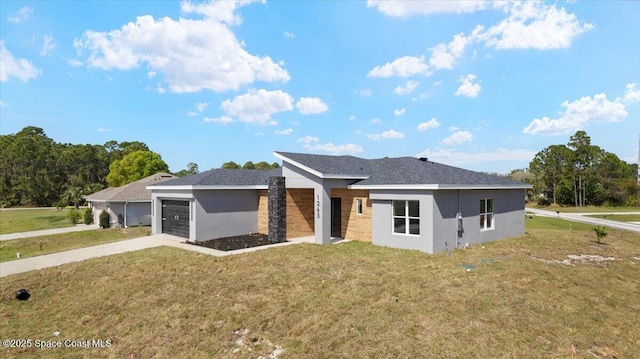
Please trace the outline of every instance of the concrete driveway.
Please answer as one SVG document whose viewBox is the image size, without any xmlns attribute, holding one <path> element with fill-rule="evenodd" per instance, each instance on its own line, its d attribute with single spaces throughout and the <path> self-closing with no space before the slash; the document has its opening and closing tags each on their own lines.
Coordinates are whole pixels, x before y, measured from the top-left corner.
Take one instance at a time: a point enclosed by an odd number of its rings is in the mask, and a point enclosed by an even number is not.
<svg viewBox="0 0 640 359">
<path fill-rule="evenodd" d="M 45 255 L 4 262 L 0 263 L 0 277 L 4 277 L 15 274 L 57 266 L 69 263 L 82 261 L 90 259 L 162 246 L 168 246 L 188 250 L 219 257 L 252 252 L 270 248 L 290 245 L 308 242 L 308 238 L 292 239 L 287 242 L 236 250 L 227 252 L 184 243 L 185 239 L 183 238 L 166 234 L 157 234 L 149 236 L 115 242 Z"/>
</svg>

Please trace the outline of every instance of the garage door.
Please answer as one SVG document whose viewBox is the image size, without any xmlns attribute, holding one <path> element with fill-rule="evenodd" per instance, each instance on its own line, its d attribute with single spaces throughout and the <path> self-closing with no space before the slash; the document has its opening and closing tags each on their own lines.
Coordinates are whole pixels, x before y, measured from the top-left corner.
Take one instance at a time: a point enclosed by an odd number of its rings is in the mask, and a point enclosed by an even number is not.
<svg viewBox="0 0 640 359">
<path fill-rule="evenodd" d="M 163 200 L 162 203 L 162 233 L 165 233 L 182 237 L 189 238 L 189 201 Z"/>
</svg>

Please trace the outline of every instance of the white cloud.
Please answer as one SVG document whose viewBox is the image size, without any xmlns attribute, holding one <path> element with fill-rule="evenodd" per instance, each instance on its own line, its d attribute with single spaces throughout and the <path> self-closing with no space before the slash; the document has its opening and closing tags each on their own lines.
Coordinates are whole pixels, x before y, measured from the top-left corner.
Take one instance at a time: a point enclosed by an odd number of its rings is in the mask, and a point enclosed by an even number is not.
<svg viewBox="0 0 640 359">
<path fill-rule="evenodd" d="M 197 111 L 201 113 L 208 107 L 209 103 L 205 102 L 200 102 L 202 103 L 196 103 L 195 105 L 195 109 L 196 107 Z"/>
<path fill-rule="evenodd" d="M 357 94 L 361 97 L 369 97 L 372 95 L 372 91 L 369 89 L 358 89 L 360 90 L 356 90 L 353 92 Z"/>
<path fill-rule="evenodd" d="M 431 95 L 431 93 L 429 92 L 424 92 L 417 96 L 412 98 L 412 101 L 421 101 L 426 99 L 430 97 Z"/>
<path fill-rule="evenodd" d="M 235 122 L 234 121 L 233 119 L 227 116 L 220 116 L 222 117 L 213 118 L 205 117 L 203 120 L 203 122 L 208 123 L 217 123 L 225 125 L 231 123 Z"/>
<path fill-rule="evenodd" d="M 457 59 L 463 56 L 466 46 L 473 42 L 473 40 L 477 33 L 481 28 L 477 26 L 471 36 L 466 36 L 462 33 L 456 34 L 451 42 L 447 44 L 441 43 L 432 48 L 431 49 L 431 56 L 429 62 L 432 67 L 436 69 L 452 69 Z"/>
<path fill-rule="evenodd" d="M 274 132 L 275 134 L 284 135 L 290 135 L 295 131 L 291 128 L 287 128 L 289 129 L 281 130 L 275 130 Z"/>
<path fill-rule="evenodd" d="M 624 96 L 615 100 L 618 102 L 631 103 L 636 102 L 640 102 L 640 89 L 636 83 L 630 83 L 626 85 L 626 90 Z"/>
<path fill-rule="evenodd" d="M 236 117 L 242 122 L 253 123 L 261 125 L 274 124 L 271 119 L 271 115 L 280 112 L 293 110 L 293 98 L 288 94 L 280 90 L 272 91 L 268 91 L 263 89 L 257 90 L 252 89 L 245 94 L 237 96 L 232 100 L 227 99 L 220 106 L 229 117 Z"/>
<path fill-rule="evenodd" d="M 166 17 L 156 20 L 150 15 L 137 17 L 136 22 L 131 22 L 117 29 L 106 32 L 86 31 L 81 38 L 74 41 L 74 45 L 82 57 L 84 51 L 89 52 L 86 60 L 87 66 L 107 70 L 115 69 L 128 70 L 139 67 L 143 62 L 152 71 L 162 74 L 170 90 L 177 93 L 192 92 L 207 89 L 215 91 L 236 90 L 243 86 L 257 81 L 274 82 L 279 81 L 286 82 L 291 78 L 281 62 L 275 62 L 268 56 L 262 57 L 250 54 L 229 27 L 242 23 L 235 10 L 251 2 L 222 1 L 197 4 L 186 1 L 181 3 L 182 13 L 196 18 L 180 18 L 176 20 Z"/>
<path fill-rule="evenodd" d="M 472 74 L 467 74 L 469 75 L 459 77 L 459 82 L 461 82 L 461 86 L 457 90 L 454 95 L 458 96 L 477 97 L 481 90 L 481 86 L 477 83 L 471 82 L 477 77 Z"/>
<path fill-rule="evenodd" d="M 420 74 L 427 76 L 431 74 L 428 65 L 424 63 L 424 56 L 419 57 L 409 56 L 406 56 L 395 59 L 393 62 L 389 62 L 384 65 L 374 67 L 367 75 L 367 77 L 385 78 L 392 77 L 408 77 Z"/>
<path fill-rule="evenodd" d="M 336 145 L 330 142 L 325 144 L 319 144 L 319 138 L 311 136 L 305 136 L 305 137 L 298 139 L 297 142 L 302 143 L 302 147 L 312 152 L 324 152 L 329 153 L 334 155 L 347 154 L 356 154 L 361 152 L 364 150 L 361 146 L 350 143 L 340 145 Z"/>
<path fill-rule="evenodd" d="M 84 63 L 83 62 L 76 59 L 72 59 L 68 61 L 69 65 L 70 65 L 74 67 L 79 67 L 84 65 Z"/>
<path fill-rule="evenodd" d="M 447 145 L 456 145 L 461 144 L 465 142 L 471 141 L 473 138 L 473 136 L 471 132 L 465 130 L 463 131 L 459 131 L 455 132 L 446 138 L 439 142 L 442 144 Z"/>
<path fill-rule="evenodd" d="M 401 108 L 403 109 L 394 110 L 394 114 L 395 116 L 399 116 L 403 115 L 406 111 L 405 108 Z"/>
<path fill-rule="evenodd" d="M 416 157 L 426 157 L 434 161 L 451 165 L 458 165 L 478 163 L 499 162 L 523 162 L 528 163 L 535 156 L 536 152 L 522 149 L 517 150 L 497 149 L 499 150 L 489 152 L 485 151 L 463 152 L 447 149 L 440 149 L 436 148 L 435 150 L 428 149 L 416 155 Z"/>
<path fill-rule="evenodd" d="M 420 132 L 426 131 L 426 130 L 440 126 L 440 122 L 434 117 L 429 120 L 430 121 L 420 123 L 417 127 L 416 129 Z"/>
<path fill-rule="evenodd" d="M 285 31 L 283 33 L 284 38 L 288 39 L 295 38 L 295 34 L 291 32 Z"/>
<path fill-rule="evenodd" d="M 42 47 L 39 55 L 44 56 L 48 55 L 50 51 L 54 49 L 57 45 L 54 43 L 54 39 L 52 36 L 46 35 L 43 38 L 43 47 Z"/>
<path fill-rule="evenodd" d="M 577 36 L 593 28 L 594 25 L 578 20 L 575 14 L 569 13 L 562 7 L 540 1 L 494 1 L 491 8 L 503 11 L 507 16 L 497 24 L 486 29 L 481 25 L 477 25 L 469 35 L 462 33 L 456 34 L 450 42 L 438 44 L 430 49 L 431 53 L 428 63 L 430 70 L 452 69 L 457 61 L 463 56 L 466 48 L 471 44 L 481 42 L 486 46 L 498 49 L 534 49 L 543 50 L 563 48 L 567 48 Z M 369 1 L 369 7 L 375 7 L 382 12 L 390 16 L 406 16 L 414 14 L 427 14 L 437 12 L 470 12 L 490 7 L 488 2 L 456 1 Z M 388 64 L 382 67 L 376 67 L 381 76 L 372 76 L 371 71 L 369 77 L 389 77 L 393 76 L 389 68 L 385 68 Z M 413 57 L 414 63 L 424 63 L 417 60 Z"/>
<path fill-rule="evenodd" d="M 393 91 L 396 94 L 400 95 L 404 95 L 409 94 L 415 91 L 419 85 L 419 82 L 414 80 L 408 80 L 404 86 L 400 85 L 396 87 Z"/>
<path fill-rule="evenodd" d="M 394 130 L 389 130 L 378 134 L 369 134 L 365 135 L 371 140 L 376 141 L 382 139 L 400 139 L 405 137 L 403 133 L 398 132 Z"/>
<path fill-rule="evenodd" d="M 32 13 L 34 12 L 33 7 L 29 6 L 25 6 L 23 7 L 17 11 L 12 13 L 7 16 L 7 20 L 14 23 L 18 23 L 29 20 L 30 18 Z"/>
<path fill-rule="evenodd" d="M 0 101 L 0 107 L 5 107 L 9 105 L 5 102 L 1 100 Z"/>
<path fill-rule="evenodd" d="M 385 15 L 393 17 L 404 17 L 418 14 L 423 15 L 438 13 L 470 13 L 487 8 L 488 1 L 479 1 L 471 0 L 461 1 L 439 0 L 422 1 L 382 0 L 367 0 L 368 7 L 373 7 Z"/>
<path fill-rule="evenodd" d="M 18 78 L 24 82 L 37 77 L 42 71 L 36 67 L 30 62 L 23 58 L 15 58 L 4 45 L 4 41 L 0 40 L 0 81 L 2 82 L 9 81 L 10 77 Z"/>
<path fill-rule="evenodd" d="M 348 119 L 349 121 L 353 121 L 357 118 L 356 117 L 355 115 L 351 115 Z"/>
<path fill-rule="evenodd" d="M 326 112 L 329 110 L 328 105 L 318 98 L 314 98 L 302 97 L 296 102 L 296 107 L 300 113 L 305 115 L 312 114 L 318 114 Z"/>
<path fill-rule="evenodd" d="M 377 118 L 372 118 L 370 121 L 371 124 L 381 124 L 382 122 L 382 120 L 381 119 L 376 117 Z"/>
<path fill-rule="evenodd" d="M 97 132 L 111 132 L 111 129 L 99 128 L 98 127 Z"/>
<path fill-rule="evenodd" d="M 197 116 L 198 113 L 202 113 L 208 107 L 209 103 L 207 102 L 203 102 L 199 103 L 196 103 L 194 106 L 197 112 L 193 111 L 191 111 L 187 112 L 187 116 L 194 117 L 192 116 Z"/>
<path fill-rule="evenodd" d="M 625 110 L 624 104 L 617 102 L 612 102 L 608 100 L 606 94 L 602 93 L 593 97 L 585 96 L 580 99 L 570 103 L 567 100 L 560 105 L 565 108 L 564 114 L 559 119 L 552 119 L 548 117 L 544 117 L 541 119 L 534 119 L 527 127 L 523 129 L 523 133 L 554 135 L 566 134 L 582 128 L 589 122 L 620 122 L 624 120 L 628 114 Z"/>
<path fill-rule="evenodd" d="M 575 37 L 593 28 L 592 24 L 579 21 L 575 14 L 569 13 L 562 7 L 558 9 L 556 4 L 532 1 L 516 2 L 506 2 L 498 6 L 508 13 L 507 17 L 498 24 L 489 28 L 484 32 L 478 35 L 478 39 L 484 41 L 486 46 L 494 47 L 498 49 L 537 49 L 542 50 L 568 48 Z"/>
</svg>

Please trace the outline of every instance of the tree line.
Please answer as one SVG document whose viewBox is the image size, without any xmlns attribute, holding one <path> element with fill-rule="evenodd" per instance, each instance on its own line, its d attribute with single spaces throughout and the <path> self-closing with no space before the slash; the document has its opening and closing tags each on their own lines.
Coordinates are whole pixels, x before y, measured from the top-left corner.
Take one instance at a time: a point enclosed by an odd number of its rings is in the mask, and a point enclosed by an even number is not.
<svg viewBox="0 0 640 359">
<path fill-rule="evenodd" d="M 169 172 L 167 164 L 142 141 L 125 142 L 109 141 L 102 145 L 58 143 L 47 136 L 41 128 L 29 126 L 14 134 L 0 136 L 0 206 L 61 206 L 82 204 L 84 196 L 108 187 L 117 187 L 160 172 Z M 591 205 L 640 206 L 640 187 L 637 181 L 637 165 L 620 160 L 617 156 L 591 144 L 591 138 L 583 131 L 577 131 L 566 145 L 551 145 L 537 153 L 527 168 L 512 171 L 507 177 L 534 185 L 529 195 L 543 203 L 580 206 Z M 256 162 L 249 161 L 241 165 L 231 160 L 222 164 L 221 169 L 250 169 L 267 170 L 281 167 L 278 163 Z M 184 170 L 173 173 L 179 177 L 199 173 L 198 165 L 190 161 Z"/>
<path fill-rule="evenodd" d="M 147 145 L 139 141 L 125 142 L 110 141 L 102 145 L 59 143 L 48 137 L 42 128 L 29 126 L 14 134 L 0 136 L 0 207 L 19 206 L 55 206 L 78 205 L 83 202 L 83 196 L 96 192 L 108 186 L 117 186 L 163 171 L 168 172 L 168 167 L 159 155 L 149 150 Z"/>
<path fill-rule="evenodd" d="M 137 141 L 125 142 L 109 141 L 102 145 L 59 143 L 48 137 L 42 128 L 30 126 L 24 128 L 16 134 L 0 135 L 0 207 L 27 206 L 56 206 L 63 207 L 69 205 L 78 206 L 84 202 L 83 197 L 107 187 L 118 187 L 160 172 L 169 172 L 169 168 L 158 153 L 152 152 L 145 143 Z M 270 169 L 280 167 L 277 163 L 270 164 L 263 162 L 254 163 L 250 161 L 241 166 L 231 161 L 223 164 L 221 168 Z M 173 174 L 179 176 L 186 176 L 198 173 L 199 169 L 197 163 L 189 162 L 185 168 Z"/>
<path fill-rule="evenodd" d="M 569 140 L 567 144 L 551 145 L 538 152 L 530 163 L 528 169 L 511 171 L 510 178 L 533 184 L 533 190 L 532 195 L 537 195 L 539 204 L 551 203 L 561 205 L 584 206 L 588 205 L 625 206 L 640 206 L 640 188 L 637 177 L 637 164 L 630 164 L 620 159 L 614 154 L 592 144 L 590 138 L 585 131 L 577 131 Z"/>
</svg>

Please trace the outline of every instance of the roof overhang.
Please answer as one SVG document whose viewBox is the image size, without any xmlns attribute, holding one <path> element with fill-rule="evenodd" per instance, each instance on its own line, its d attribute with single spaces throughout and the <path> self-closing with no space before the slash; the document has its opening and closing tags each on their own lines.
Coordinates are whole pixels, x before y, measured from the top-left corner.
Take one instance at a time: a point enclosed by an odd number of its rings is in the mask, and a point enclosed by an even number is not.
<svg viewBox="0 0 640 359">
<path fill-rule="evenodd" d="M 145 200 L 121 200 L 101 199 L 94 199 L 84 198 L 89 202 L 108 203 L 108 202 L 125 203 L 140 203 L 151 202 L 151 199 Z"/>
<path fill-rule="evenodd" d="M 350 189 L 383 190 L 497 190 L 520 189 L 529 189 L 533 186 L 528 184 L 514 186 L 486 185 L 463 185 L 429 184 L 416 184 L 394 185 L 362 185 L 354 184 L 347 187 Z"/>
<path fill-rule="evenodd" d="M 341 174 L 325 174 L 318 171 L 302 164 L 276 152 L 272 152 L 274 156 L 279 159 L 301 169 L 318 177 L 324 179 L 354 179 L 363 180 L 371 177 L 368 175 Z"/>
<path fill-rule="evenodd" d="M 269 185 L 177 185 L 169 186 L 155 185 L 153 186 L 148 186 L 145 188 L 152 191 L 157 190 L 220 190 L 267 190 Z"/>
</svg>

